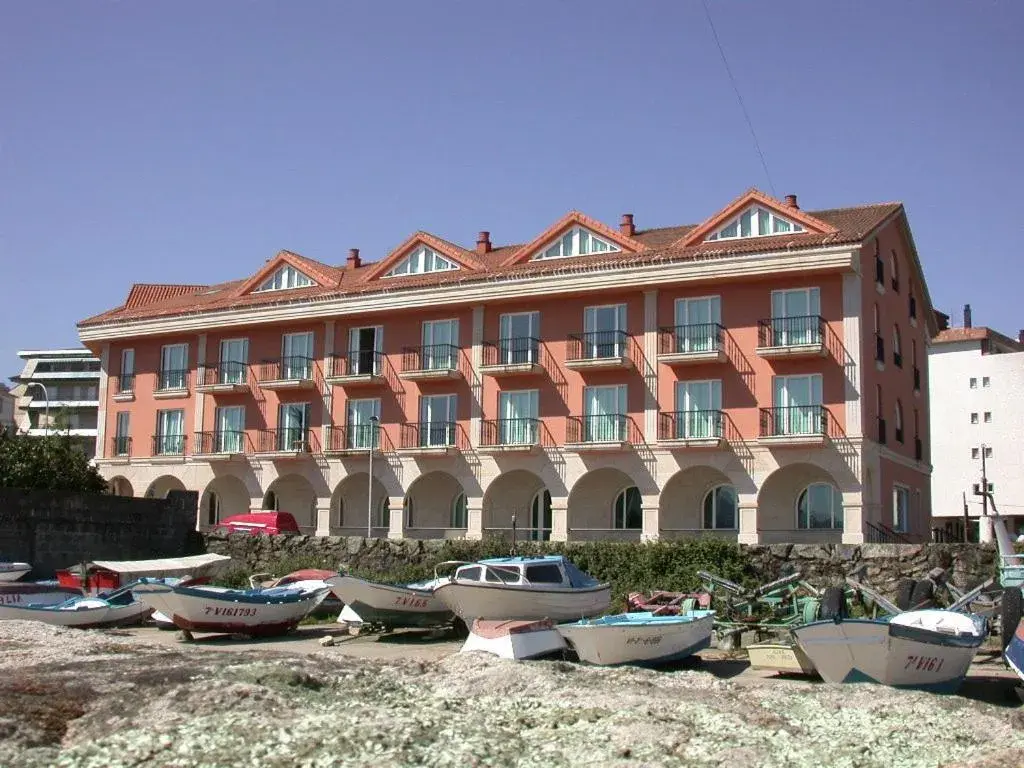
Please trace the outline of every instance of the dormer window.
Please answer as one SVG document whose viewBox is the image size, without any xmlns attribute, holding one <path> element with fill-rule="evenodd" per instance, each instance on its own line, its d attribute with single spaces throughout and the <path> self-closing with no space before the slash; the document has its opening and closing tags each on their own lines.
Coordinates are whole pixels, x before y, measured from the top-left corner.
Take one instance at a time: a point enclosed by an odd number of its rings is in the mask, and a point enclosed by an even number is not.
<svg viewBox="0 0 1024 768">
<path fill-rule="evenodd" d="M 391 277 L 413 275 L 455 270 L 459 269 L 458 265 L 424 245 L 415 250 L 388 272 L 384 277 Z"/>
<path fill-rule="evenodd" d="M 292 289 L 306 287 L 314 285 L 314 281 L 310 278 L 290 265 L 285 265 L 279 269 L 259 286 L 254 292 L 262 292 Z"/>
<path fill-rule="evenodd" d="M 536 260 L 558 258 L 564 258 L 614 252 L 621 251 L 619 247 L 581 227 L 574 227 L 565 233 L 556 241 L 534 256 Z"/>
<path fill-rule="evenodd" d="M 722 228 L 708 236 L 705 240 L 712 241 L 767 236 L 781 234 L 805 232 L 804 226 L 786 219 L 770 210 L 759 206 L 752 206 Z"/>
</svg>

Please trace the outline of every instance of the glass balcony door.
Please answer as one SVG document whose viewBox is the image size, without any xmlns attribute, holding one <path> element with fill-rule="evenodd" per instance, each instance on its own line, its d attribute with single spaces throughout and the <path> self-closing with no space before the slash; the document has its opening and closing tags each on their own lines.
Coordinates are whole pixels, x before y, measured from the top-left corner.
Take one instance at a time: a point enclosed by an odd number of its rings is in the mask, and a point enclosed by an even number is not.
<svg viewBox="0 0 1024 768">
<path fill-rule="evenodd" d="M 172 389 L 182 389 L 186 388 L 187 362 L 187 344 L 175 344 L 163 346 L 161 352 L 161 367 L 159 381 L 159 388 L 163 390 Z"/>
<path fill-rule="evenodd" d="M 314 341 L 312 333 L 285 334 L 282 339 L 281 380 L 304 380 L 312 378 L 312 360 L 314 353 Z"/>
<path fill-rule="evenodd" d="M 537 443 L 538 419 L 538 406 L 539 394 L 537 390 L 523 390 L 521 391 L 504 391 L 499 394 L 499 439 L 501 445 L 531 445 Z"/>
<path fill-rule="evenodd" d="M 676 300 L 675 305 L 676 351 L 681 353 L 713 351 L 717 349 L 718 339 L 718 327 L 721 322 L 721 302 L 718 296 Z"/>
<path fill-rule="evenodd" d="M 215 421 L 216 429 L 214 437 L 214 453 L 242 453 L 244 436 L 245 423 L 244 406 L 228 406 L 215 408 Z"/>
<path fill-rule="evenodd" d="M 721 380 L 707 380 L 705 381 L 685 381 L 676 383 L 676 403 L 677 417 L 675 435 L 675 439 L 697 439 L 718 437 L 717 425 L 721 406 Z"/>
<path fill-rule="evenodd" d="M 157 454 L 184 454 L 184 411 L 180 409 L 158 411 L 157 428 Z"/>
<path fill-rule="evenodd" d="M 358 399 L 349 400 L 347 406 L 347 447 L 351 449 L 361 449 L 368 450 L 379 446 L 379 425 L 381 401 L 375 397 L 371 399 Z"/>
<path fill-rule="evenodd" d="M 419 443 L 421 447 L 437 447 L 453 445 L 457 403 L 456 394 L 426 396 L 421 398 L 420 407 Z"/>
<path fill-rule="evenodd" d="M 456 368 L 455 352 L 458 345 L 458 320 L 453 320 L 441 320 L 423 322 L 422 333 L 421 368 L 425 370 L 444 370 Z"/>
<path fill-rule="evenodd" d="M 773 403 L 775 410 L 775 420 L 774 429 L 776 435 L 804 435 L 819 434 L 822 430 L 822 378 L 820 374 L 796 376 L 778 376 L 773 379 Z"/>
<path fill-rule="evenodd" d="M 500 339 L 499 343 L 500 363 L 504 365 L 525 364 L 534 364 L 538 362 L 538 354 L 537 341 L 540 333 L 538 312 L 504 314 L 500 316 Z"/>
<path fill-rule="evenodd" d="M 228 339 L 220 341 L 219 370 L 218 384 L 244 384 L 246 380 L 246 367 L 248 360 L 248 339 Z"/>
<path fill-rule="evenodd" d="M 584 318 L 584 356 L 589 359 L 625 356 L 626 304 L 586 307 Z"/>
<path fill-rule="evenodd" d="M 583 431 L 585 442 L 617 442 L 625 439 L 626 385 L 615 385 L 613 386 L 597 386 L 587 387 L 584 394 L 585 408 Z"/>
<path fill-rule="evenodd" d="M 820 290 L 816 288 L 776 291 L 772 291 L 772 335 L 773 346 L 791 346 L 821 343 L 819 326 L 817 318 L 820 314 Z"/>
<path fill-rule="evenodd" d="M 311 409 L 309 403 L 286 403 L 279 405 L 278 418 L 277 445 L 277 451 L 287 451 L 302 450 L 305 446 L 306 434 L 310 427 L 310 413 Z"/>
<path fill-rule="evenodd" d="M 382 348 L 383 330 L 381 326 L 351 328 L 349 334 L 349 355 L 348 362 L 350 375 L 380 375 L 379 359 Z"/>
</svg>

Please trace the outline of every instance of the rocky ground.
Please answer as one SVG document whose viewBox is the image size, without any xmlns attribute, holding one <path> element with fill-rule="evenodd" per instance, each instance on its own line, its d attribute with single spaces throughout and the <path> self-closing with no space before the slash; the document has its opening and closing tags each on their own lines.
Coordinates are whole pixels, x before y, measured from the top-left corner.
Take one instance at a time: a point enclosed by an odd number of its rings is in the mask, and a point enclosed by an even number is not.
<svg viewBox="0 0 1024 768">
<path fill-rule="evenodd" d="M 76 631 L 18 622 L 0 624 L 0 764 L 11 768 L 45 766 L 376 766 L 405 765 L 638 766 L 643 765 L 732 766 L 1024 766 L 1024 708 L 1002 695 L 987 703 L 965 696 L 941 697 L 875 687 L 721 679 L 710 661 L 697 668 L 665 672 L 596 669 L 562 662 L 515 663 L 476 655 L 449 655 L 439 659 L 413 653 L 371 658 L 333 648 L 290 650 L 284 645 L 255 644 L 229 654 L 202 643 L 149 642 L 136 631 Z"/>
</svg>

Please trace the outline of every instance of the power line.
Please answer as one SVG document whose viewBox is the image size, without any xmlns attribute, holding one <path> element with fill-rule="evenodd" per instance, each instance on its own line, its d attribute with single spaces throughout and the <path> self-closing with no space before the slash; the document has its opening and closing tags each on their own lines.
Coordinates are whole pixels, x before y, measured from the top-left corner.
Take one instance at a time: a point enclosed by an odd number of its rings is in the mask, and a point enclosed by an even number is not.
<svg viewBox="0 0 1024 768">
<path fill-rule="evenodd" d="M 761 149 L 753 124 L 728 63 L 724 50 L 716 31 L 708 5 L 707 0 L 703 0 L 703 6 L 713 37 L 722 59 L 726 71 L 750 131 L 758 155 L 766 176 L 768 183 L 773 195 L 777 196 L 768 168 L 764 154 Z"/>
</svg>

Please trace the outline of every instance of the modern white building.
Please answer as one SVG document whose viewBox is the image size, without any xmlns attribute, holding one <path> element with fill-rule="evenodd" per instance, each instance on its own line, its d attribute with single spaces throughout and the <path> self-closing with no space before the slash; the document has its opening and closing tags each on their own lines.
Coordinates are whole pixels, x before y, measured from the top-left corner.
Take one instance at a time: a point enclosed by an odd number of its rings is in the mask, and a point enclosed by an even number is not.
<svg viewBox="0 0 1024 768">
<path fill-rule="evenodd" d="M 79 438 L 83 449 L 89 457 L 94 457 L 97 429 L 100 362 L 87 348 L 26 350 L 17 353 L 25 362 L 22 372 L 10 379 L 15 385 L 12 391 L 16 398 L 15 421 L 18 431 L 34 435 L 43 435 L 55 429 L 67 430 L 73 438 Z"/>
<path fill-rule="evenodd" d="M 981 523 L 977 534 L 982 541 L 992 540 L 991 526 L 984 519 L 985 505 L 981 490 L 983 474 L 1000 513 L 1014 519 L 1011 531 L 1024 527 L 1024 400 L 1024 330 L 1016 340 L 985 327 L 972 327 L 968 304 L 964 310 L 964 326 L 940 330 L 929 349 L 929 387 L 932 446 L 932 504 L 933 526 L 955 537 L 961 533 L 966 508 L 971 530 Z"/>
</svg>

